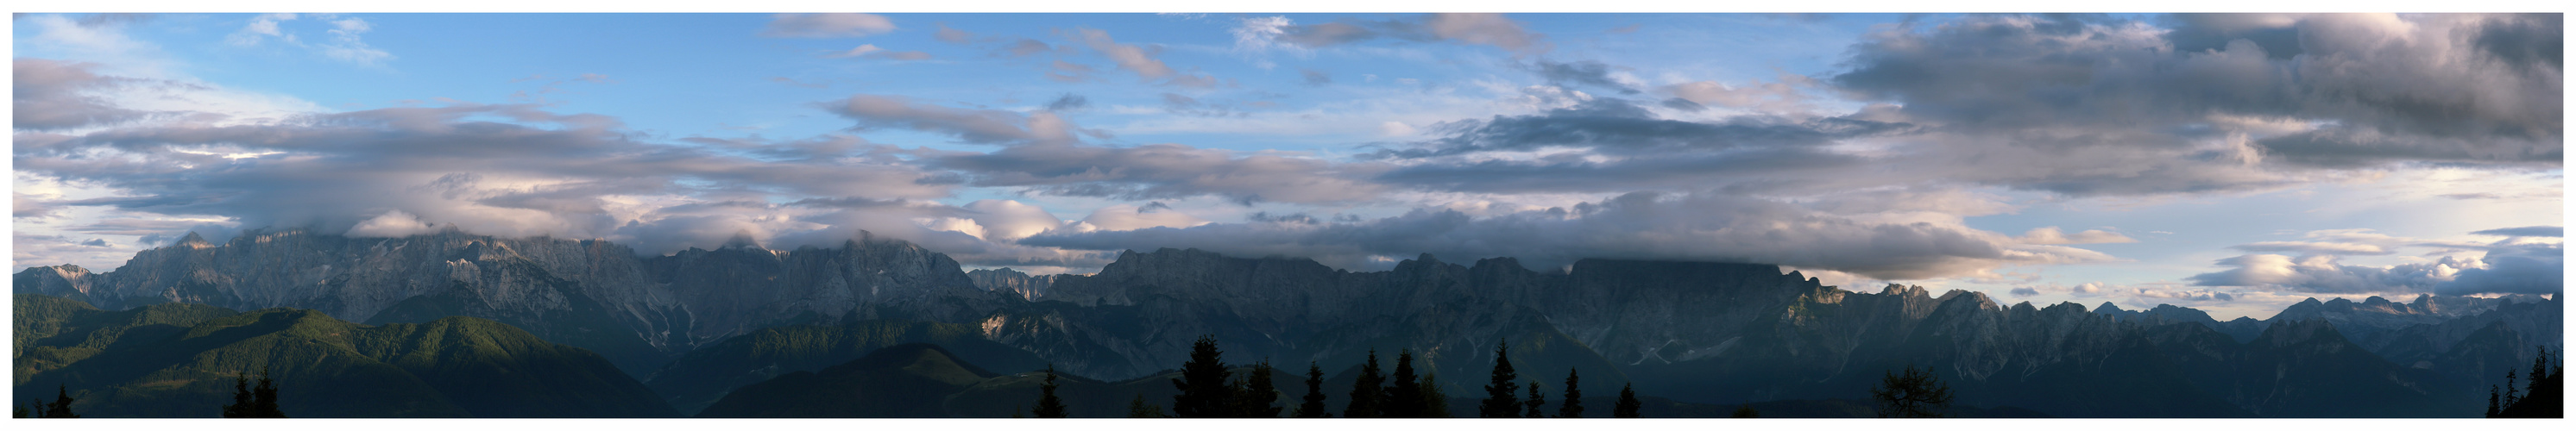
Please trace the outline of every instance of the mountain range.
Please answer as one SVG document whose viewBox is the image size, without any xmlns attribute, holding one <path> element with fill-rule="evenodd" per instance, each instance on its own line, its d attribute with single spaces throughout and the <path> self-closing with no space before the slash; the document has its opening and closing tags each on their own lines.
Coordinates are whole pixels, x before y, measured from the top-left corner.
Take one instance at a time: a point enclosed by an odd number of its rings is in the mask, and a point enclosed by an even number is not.
<svg viewBox="0 0 2576 431">
<path fill-rule="evenodd" d="M 2216 320 L 2195 309 L 2165 305 L 2135 312 L 2112 306 L 2003 304 L 1980 293 L 1891 285 L 1874 292 L 1852 292 L 1770 265 L 1587 259 L 1558 271 L 1533 271 L 1506 257 L 1456 265 L 1425 254 L 1386 271 L 1353 272 L 1294 258 L 1241 258 L 1194 250 L 1126 251 L 1096 274 L 1031 276 L 1006 269 L 964 271 L 953 259 L 908 243 L 861 233 L 838 247 L 771 250 L 745 237 L 719 247 L 648 257 L 606 241 L 481 236 L 449 231 L 402 238 L 359 238 L 282 230 L 248 232 L 219 245 L 197 236 L 141 253 L 114 272 L 96 273 L 71 265 L 29 268 L 14 276 L 15 292 L 62 296 L 114 311 L 174 302 L 239 309 L 302 308 L 371 325 L 435 322 L 466 315 L 517 327 L 541 339 L 598 353 L 682 414 L 755 414 L 716 409 L 737 392 L 789 387 L 897 344 L 933 343 L 942 356 L 989 370 L 932 379 L 952 383 L 1014 375 L 1051 363 L 1065 374 L 1118 382 L 1163 375 L 1186 360 L 1190 342 L 1209 333 L 1223 342 L 1230 365 L 1266 360 L 1286 371 L 1310 361 L 1344 386 L 1372 350 L 1384 361 L 1407 350 L 1454 395 L 1479 393 L 1496 341 L 1509 343 L 1523 376 L 1547 382 L 1579 369 L 1591 394 L 1633 383 L 1640 394 L 1704 405 L 1863 398 L 1883 373 L 1909 365 L 1927 366 L 1959 391 L 1962 407 L 2023 409 L 2056 416 L 2101 417 L 2476 416 L 2476 392 L 2529 362 L 2534 346 L 2559 348 L 2564 299 L 2527 296 L 2492 298 L 2423 296 L 2404 303 L 2379 298 L 2302 302 L 2269 319 Z"/>
</svg>

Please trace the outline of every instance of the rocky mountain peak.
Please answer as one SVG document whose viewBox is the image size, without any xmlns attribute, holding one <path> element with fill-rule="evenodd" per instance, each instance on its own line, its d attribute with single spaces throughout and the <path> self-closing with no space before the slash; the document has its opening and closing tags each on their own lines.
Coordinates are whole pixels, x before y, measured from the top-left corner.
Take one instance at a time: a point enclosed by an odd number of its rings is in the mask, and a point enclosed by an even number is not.
<svg viewBox="0 0 2576 431">
<path fill-rule="evenodd" d="M 2097 313 L 2107 314 L 2118 313 L 2124 311 L 2115 304 L 2106 300 L 2100 305 L 2096 307 L 2094 311 Z"/>
<path fill-rule="evenodd" d="M 198 233 L 194 231 L 190 231 L 173 245 L 178 247 L 199 248 L 213 247 L 216 246 L 204 238 Z"/>
</svg>

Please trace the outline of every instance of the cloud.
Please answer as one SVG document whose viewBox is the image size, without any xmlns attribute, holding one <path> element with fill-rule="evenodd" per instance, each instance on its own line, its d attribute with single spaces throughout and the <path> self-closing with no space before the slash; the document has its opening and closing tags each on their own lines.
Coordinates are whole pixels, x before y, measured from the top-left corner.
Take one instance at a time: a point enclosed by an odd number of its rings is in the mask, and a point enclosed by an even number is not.
<svg viewBox="0 0 2576 431">
<path fill-rule="evenodd" d="M 1317 70 L 1307 69 L 1300 71 L 1303 84 L 1309 86 L 1322 86 L 1331 84 L 1333 82 L 1330 75 L 1326 72 Z"/>
<path fill-rule="evenodd" d="M 2032 244 L 2090 244 L 2113 243 L 2135 243 L 2137 240 L 2118 233 L 2100 230 L 2087 230 L 2071 235 L 2066 235 L 2058 228 L 2054 226 L 2031 229 L 2023 235 L 2020 240 L 2025 243 Z"/>
<path fill-rule="evenodd" d="M 2010 289 L 2009 293 L 2013 296 L 2018 297 L 2025 297 L 2038 295 L 2040 293 L 2037 289 L 2029 287 L 2017 287 Z"/>
<path fill-rule="evenodd" d="M 24 193 L 13 192 L 13 218 L 49 218 L 55 216 L 54 212 L 60 208 L 52 203 L 38 197 Z"/>
<path fill-rule="evenodd" d="M 1226 150 L 1198 148 L 1176 144 L 1155 144 L 1126 147 L 1103 147 L 1068 144 L 1013 145 L 990 153 L 946 155 L 931 159 L 930 166 L 971 173 L 969 185 L 984 187 L 1021 187 L 1044 195 L 1106 197 L 1129 200 L 1164 199 L 1213 195 L 1244 204 L 1263 202 L 1313 203 L 1352 203 L 1374 198 L 1389 188 L 1359 179 L 1383 168 L 1375 164 L 1338 164 L 1310 157 L 1264 152 L 1247 154 Z"/>
<path fill-rule="evenodd" d="M 1155 58 L 1155 52 L 1136 45 L 1118 43 L 1107 32 L 1095 29 L 1082 28 L 1076 30 L 1076 39 L 1097 53 L 1112 60 L 1122 70 L 1126 70 L 1146 79 L 1161 78 L 1172 75 L 1176 72 L 1160 60 Z"/>
<path fill-rule="evenodd" d="M 861 94 L 853 96 L 839 103 L 825 105 L 825 110 L 859 122 L 862 126 L 901 128 L 952 135 L 968 143 L 993 144 L 1032 142 L 1071 142 L 1077 140 L 1074 126 L 1048 111 L 1026 114 L 1008 111 L 956 108 L 920 103 L 904 97 Z"/>
<path fill-rule="evenodd" d="M 1477 217 L 1454 210 L 1418 209 L 1403 215 L 1377 219 L 1323 223 L 1264 221 L 1191 227 L 1044 234 L 1020 241 L 1024 244 L 1091 250 L 1149 249 L 1189 247 L 1242 256 L 1305 256 L 1345 269 L 1383 266 L 1371 257 L 1429 253 L 1459 260 L 1512 255 L 1531 267 L 1553 267 L 1584 258 L 1751 262 L 1850 272 L 1880 279 L 1918 279 L 1972 274 L 2009 263 L 2041 264 L 2103 261 L 2111 258 L 2101 253 L 2055 246 L 2017 244 L 2009 236 L 1957 226 L 1922 223 L 1870 223 L 1767 200 L 1708 194 L 1672 196 L 1638 192 L 1598 202 Z"/>
<path fill-rule="evenodd" d="M 879 58 L 906 61 L 924 60 L 934 58 L 931 54 L 919 51 L 893 51 L 878 47 L 872 44 L 864 44 L 851 50 L 835 52 L 823 56 L 827 58 L 849 58 L 858 57 Z"/>
<path fill-rule="evenodd" d="M 2273 254 L 2252 254 L 2218 260 L 2216 264 L 2236 268 L 2218 272 L 2200 274 L 2185 278 L 2197 286 L 2223 286 L 2264 287 L 2315 293 L 2411 293 L 2425 290 L 2448 279 L 2470 264 L 2447 257 L 2438 262 L 2395 265 L 2386 267 L 2340 264 L 2336 255 L 2314 255 L 2296 258 Z"/>
<path fill-rule="evenodd" d="M 2555 28 L 2518 15 L 2231 14 L 2179 16 L 2169 30 L 2143 22 L 2069 16 L 1977 16 L 1922 29 L 1908 24 L 1872 34 L 1852 49 L 1851 69 L 1828 79 L 1839 89 L 1858 98 L 1899 102 L 1902 115 L 1964 134 L 2019 138 L 2045 132 L 2062 136 L 2021 146 L 2091 152 L 2122 147 L 2144 150 L 2119 158 L 2185 160 L 2296 168 L 2346 169 L 2421 162 L 2460 163 L 2500 167 L 2555 167 L 2561 157 L 2562 84 L 2556 69 L 2526 67 L 2544 61 L 2483 50 L 2474 36 L 2489 28 L 2514 35 L 2502 39 L 2559 38 Z M 2243 157 L 2193 156 L 2230 133 L 2242 133 Z M 2268 118 L 2297 125 L 2292 131 L 2245 128 L 2220 118 Z M 2165 176 L 2206 176 L 2223 170 L 2174 170 Z M 2053 187 L 2059 192 L 2098 193 L 2120 191 Z"/>
<path fill-rule="evenodd" d="M 837 38 L 860 37 L 891 32 L 898 28 L 889 19 L 880 15 L 860 13 L 784 13 L 773 15 L 772 20 L 757 34 L 763 37 L 782 38 Z"/>
<path fill-rule="evenodd" d="M 2555 226 L 2529 226 L 2523 227 L 2492 229 L 2470 232 L 2474 235 L 2483 235 L 2517 237 L 2563 237 L 2563 227 Z"/>
<path fill-rule="evenodd" d="M 2104 291 L 2106 285 L 2099 282 L 2086 282 L 2068 288 L 2069 294 L 2077 296 L 2089 296 L 2098 294 Z"/>
<path fill-rule="evenodd" d="M 435 232 L 435 226 L 421 221 L 414 215 L 397 210 L 389 210 L 382 215 L 360 222 L 344 233 L 347 237 L 402 237 Z"/>
<path fill-rule="evenodd" d="M 101 76 L 91 72 L 94 64 L 65 62 L 46 59 L 21 57 L 13 60 L 13 128 L 20 130 L 60 130 L 118 123 L 148 117 L 150 113 L 116 106 L 98 93 L 121 86 L 140 83 L 136 79 Z"/>
<path fill-rule="evenodd" d="M 2530 243 L 2496 247 L 2479 259 L 2484 267 L 2464 269 L 2449 281 L 2441 283 L 2433 288 L 2434 293 L 2446 295 L 2463 295 L 2485 293 L 2509 293 L 2563 295 L 2565 278 L 2563 244 Z"/>
<path fill-rule="evenodd" d="M 1543 53 L 1551 49 L 1543 34 L 1528 31 L 1518 23 L 1499 14 L 1485 13 L 1438 13 L 1407 19 L 1374 21 L 1362 20 L 1347 20 L 1309 25 L 1284 25 L 1268 27 L 1257 35 L 1295 46 L 1316 48 L 1355 43 L 1382 38 L 1421 42 L 1440 41 L 1495 46 L 1518 53 L 1529 54 Z"/>
<path fill-rule="evenodd" d="M 359 18 L 347 18 L 330 21 L 331 27 L 327 32 L 331 37 L 329 42 L 318 47 L 326 57 L 363 66 L 379 66 L 385 61 L 393 59 L 393 55 L 382 50 L 373 48 L 362 40 L 361 35 L 372 30 L 373 25 Z"/>
<path fill-rule="evenodd" d="M 1611 67 L 1601 62 L 1588 60 L 1569 63 L 1561 63 L 1540 59 L 1531 64 L 1532 70 L 1553 85 L 1579 84 L 1611 89 L 1622 94 L 1640 94 L 1640 91 L 1616 79 L 1611 76 Z"/>
<path fill-rule="evenodd" d="M 948 27 L 944 22 L 934 24 L 938 29 L 933 35 L 935 39 L 945 42 L 959 44 L 969 43 L 975 38 L 974 34 L 969 32 Z"/>
<path fill-rule="evenodd" d="M 573 237 L 637 239 L 636 234 L 654 231 L 662 206 L 685 201 L 770 196 L 911 199 L 945 197 L 954 186 L 925 180 L 936 176 L 900 159 L 900 150 L 853 140 L 810 140 L 770 143 L 739 148 L 677 146 L 638 141 L 613 118 L 584 114 L 554 114 L 530 105 L 458 105 L 315 114 L 269 124 L 214 126 L 187 124 L 125 126 L 16 149 L 17 170 L 24 175 L 109 188 L 120 196 L 60 202 L 166 216 L 213 215 L 250 227 L 310 227 L 322 232 L 393 235 L 419 224 L 454 224 L 474 233 L 509 236 L 546 234 Z M 171 233 L 187 227 L 166 223 L 121 234 Z"/>
<path fill-rule="evenodd" d="M 1044 105 L 1045 109 L 1049 111 L 1062 112 L 1073 111 L 1083 109 L 1089 106 L 1088 98 L 1084 96 L 1070 93 L 1066 93 Z"/>
<path fill-rule="evenodd" d="M 252 47 L 273 40 L 286 45 L 310 49 L 328 58 L 362 66 L 382 66 L 384 62 L 396 58 L 391 53 L 373 47 L 364 41 L 362 35 L 373 30 L 373 24 L 357 17 L 341 17 L 331 14 L 270 13 L 255 16 L 240 29 L 225 37 L 227 44 L 244 47 Z M 308 17 L 326 24 L 325 37 L 317 43 L 309 43 L 283 27 L 283 23 L 295 21 Z"/>
</svg>

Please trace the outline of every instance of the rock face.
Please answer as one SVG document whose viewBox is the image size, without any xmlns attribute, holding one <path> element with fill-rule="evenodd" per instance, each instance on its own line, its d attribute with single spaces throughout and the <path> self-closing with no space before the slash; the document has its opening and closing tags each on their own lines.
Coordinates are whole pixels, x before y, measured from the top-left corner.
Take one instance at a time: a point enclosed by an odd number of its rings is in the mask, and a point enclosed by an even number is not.
<svg viewBox="0 0 2576 431">
<path fill-rule="evenodd" d="M 988 291 L 1002 292 L 1014 295 L 1026 300 L 1038 300 L 1047 294 L 1054 282 L 1065 275 L 1030 275 L 1007 268 L 997 269 L 978 269 L 967 272 L 967 276 L 977 288 Z"/>
</svg>

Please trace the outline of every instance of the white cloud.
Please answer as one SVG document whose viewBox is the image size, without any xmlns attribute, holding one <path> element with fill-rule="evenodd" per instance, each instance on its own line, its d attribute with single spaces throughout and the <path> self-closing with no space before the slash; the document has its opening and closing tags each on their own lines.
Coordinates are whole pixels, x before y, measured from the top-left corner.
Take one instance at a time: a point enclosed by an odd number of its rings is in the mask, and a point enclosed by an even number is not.
<svg viewBox="0 0 2576 431">
<path fill-rule="evenodd" d="M 351 237 L 402 237 L 435 232 L 435 226 L 420 220 L 414 215 L 398 210 L 389 210 L 383 214 L 359 223 L 347 231 L 345 235 Z"/>
</svg>

